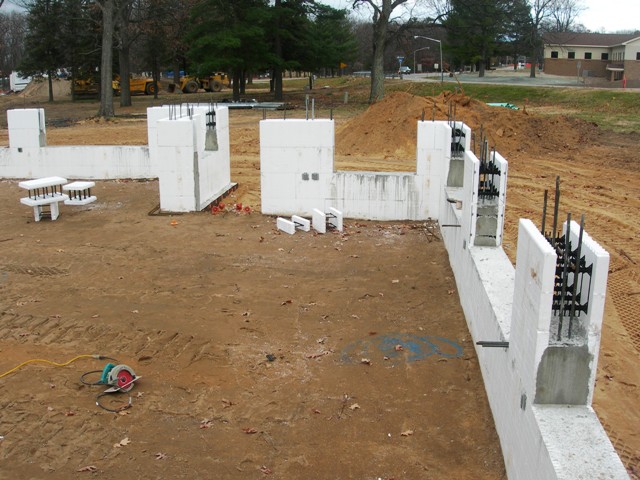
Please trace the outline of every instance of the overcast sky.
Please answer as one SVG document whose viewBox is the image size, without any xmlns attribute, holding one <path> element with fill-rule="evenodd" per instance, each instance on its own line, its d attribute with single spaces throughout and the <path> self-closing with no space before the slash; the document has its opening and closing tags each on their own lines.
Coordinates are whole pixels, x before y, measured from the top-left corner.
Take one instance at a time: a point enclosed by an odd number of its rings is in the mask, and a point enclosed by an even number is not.
<svg viewBox="0 0 640 480">
<path fill-rule="evenodd" d="M 640 0 L 581 0 L 581 3 L 588 8 L 580 15 L 579 20 L 587 29 L 597 32 L 604 31 L 609 33 L 624 30 L 640 30 Z M 352 4 L 352 0 L 318 0 L 323 3 L 330 5 L 336 8 L 350 8 Z M 12 0 L 6 0 L 3 9 L 12 10 Z M 415 3 L 415 0 L 409 0 L 410 5 Z M 360 7 L 363 12 L 365 7 Z"/>
<path fill-rule="evenodd" d="M 640 30 L 640 0 L 581 0 L 581 2 L 587 9 L 580 15 L 578 23 L 582 23 L 586 28 L 592 31 L 599 32 L 603 30 L 608 33 L 615 32 L 621 30 Z M 336 8 L 350 8 L 352 1 L 348 0 L 318 0 L 323 3 L 330 5 Z M 410 0 L 410 4 L 415 2 Z"/>
</svg>

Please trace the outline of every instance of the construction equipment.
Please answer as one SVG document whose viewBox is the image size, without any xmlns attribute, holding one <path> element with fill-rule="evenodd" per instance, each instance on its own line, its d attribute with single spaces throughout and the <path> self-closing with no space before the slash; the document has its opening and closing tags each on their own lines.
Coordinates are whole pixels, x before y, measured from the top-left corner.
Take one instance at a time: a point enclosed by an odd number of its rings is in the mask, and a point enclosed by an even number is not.
<svg viewBox="0 0 640 480">
<path fill-rule="evenodd" d="M 130 85 L 130 93 L 133 95 L 137 94 L 154 95 L 158 88 L 157 84 L 153 79 L 144 77 L 130 77 L 129 81 Z M 114 94 L 119 95 L 121 91 L 120 80 L 120 75 L 115 75 L 112 84 Z"/>
<path fill-rule="evenodd" d="M 73 92 L 75 96 L 98 96 L 100 93 L 100 84 L 92 78 L 74 78 L 72 81 Z"/>
<path fill-rule="evenodd" d="M 77 78 L 73 79 L 73 88 L 75 96 L 99 96 L 100 92 L 100 81 L 90 77 L 88 78 Z M 157 89 L 157 84 L 151 78 L 139 77 L 132 77 L 130 80 L 130 91 L 132 95 L 138 94 L 153 95 Z M 120 76 L 116 74 L 112 83 L 112 87 L 114 95 L 120 95 L 121 91 Z"/>
<path fill-rule="evenodd" d="M 184 93 L 196 93 L 200 88 L 208 92 L 220 92 L 224 86 L 230 87 L 230 79 L 228 75 L 222 72 L 217 72 L 205 77 L 185 76 L 180 78 L 180 82 L 178 85 L 174 84 L 170 85 L 169 91 L 174 92 L 177 88 Z"/>
</svg>

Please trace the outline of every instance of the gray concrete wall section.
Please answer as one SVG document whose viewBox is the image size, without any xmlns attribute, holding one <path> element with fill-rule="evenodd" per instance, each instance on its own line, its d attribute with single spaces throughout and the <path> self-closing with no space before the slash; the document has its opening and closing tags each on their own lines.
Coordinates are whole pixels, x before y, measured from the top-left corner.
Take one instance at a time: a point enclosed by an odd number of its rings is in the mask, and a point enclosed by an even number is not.
<svg viewBox="0 0 640 480">
<path fill-rule="evenodd" d="M 582 346 L 549 346 L 544 352 L 538 368 L 536 383 L 535 398 L 534 403 L 542 404 L 587 405 L 589 393 L 588 383 L 591 375 L 590 366 L 592 362 L 592 357 L 586 345 Z"/>
</svg>

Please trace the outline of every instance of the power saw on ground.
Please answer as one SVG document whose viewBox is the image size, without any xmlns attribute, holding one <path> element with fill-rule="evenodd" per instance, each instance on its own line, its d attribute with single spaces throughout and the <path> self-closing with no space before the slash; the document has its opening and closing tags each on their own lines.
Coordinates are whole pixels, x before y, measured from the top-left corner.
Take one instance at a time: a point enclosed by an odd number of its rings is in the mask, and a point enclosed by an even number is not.
<svg viewBox="0 0 640 480">
<path fill-rule="evenodd" d="M 112 363 L 108 363 L 102 371 L 101 378 L 99 384 L 109 385 L 110 387 L 103 393 L 128 392 L 134 387 L 134 383 L 142 377 L 136 375 L 132 368 L 124 364 L 116 365 Z"/>
</svg>

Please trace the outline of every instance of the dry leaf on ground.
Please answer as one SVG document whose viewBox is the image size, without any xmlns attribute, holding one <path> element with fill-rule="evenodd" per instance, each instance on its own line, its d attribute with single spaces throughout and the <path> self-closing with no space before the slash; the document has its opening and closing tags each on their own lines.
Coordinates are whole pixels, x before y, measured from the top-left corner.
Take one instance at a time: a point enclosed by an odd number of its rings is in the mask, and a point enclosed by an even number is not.
<svg viewBox="0 0 640 480">
<path fill-rule="evenodd" d="M 90 465 L 78 469 L 77 472 L 96 472 L 98 468 L 92 465 Z"/>
<path fill-rule="evenodd" d="M 406 430 L 400 433 L 401 436 L 410 436 L 414 434 L 414 431 L 412 430 Z"/>
<path fill-rule="evenodd" d="M 129 445 L 131 442 L 129 438 L 127 436 L 126 438 L 115 444 L 114 443 L 114 448 L 120 448 L 120 447 Z"/>
<path fill-rule="evenodd" d="M 310 354 L 306 355 L 306 358 L 311 359 L 315 359 L 329 354 L 331 352 L 329 351 L 325 351 L 318 353 L 314 354 Z"/>
<path fill-rule="evenodd" d="M 212 420 L 207 419 L 203 419 L 200 423 L 200 429 L 204 429 L 209 428 L 213 426 L 213 424 Z"/>
</svg>

